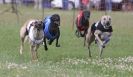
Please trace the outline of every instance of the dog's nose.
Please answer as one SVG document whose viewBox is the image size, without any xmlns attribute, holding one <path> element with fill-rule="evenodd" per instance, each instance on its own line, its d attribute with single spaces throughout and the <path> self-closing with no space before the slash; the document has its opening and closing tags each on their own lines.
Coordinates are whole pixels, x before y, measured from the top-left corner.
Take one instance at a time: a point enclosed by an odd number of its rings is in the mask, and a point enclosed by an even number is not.
<svg viewBox="0 0 133 77">
<path fill-rule="evenodd" d="M 107 23 L 108 27 L 110 24 L 109 20 Z"/>
</svg>

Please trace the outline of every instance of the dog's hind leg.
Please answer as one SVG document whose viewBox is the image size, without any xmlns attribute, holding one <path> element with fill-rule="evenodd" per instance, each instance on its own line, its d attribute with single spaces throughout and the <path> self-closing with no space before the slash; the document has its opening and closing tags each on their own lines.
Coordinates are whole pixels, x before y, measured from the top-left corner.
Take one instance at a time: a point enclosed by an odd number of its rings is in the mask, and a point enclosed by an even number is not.
<svg viewBox="0 0 133 77">
<path fill-rule="evenodd" d="M 53 39 L 49 39 L 48 42 L 49 45 L 53 45 L 52 44 L 54 40 Z"/>
<path fill-rule="evenodd" d="M 91 44 L 94 40 L 94 36 L 91 36 L 90 40 L 89 38 L 88 47 L 89 53 L 89 57 L 91 57 L 91 53 L 90 46 Z"/>
<path fill-rule="evenodd" d="M 25 36 L 24 43 L 28 41 L 27 40 L 30 38 L 27 36 Z"/>
<path fill-rule="evenodd" d="M 91 52 L 90 47 L 91 43 L 95 40 L 95 36 L 94 35 L 91 31 L 91 27 L 90 29 L 89 27 L 88 32 L 86 35 L 86 42 L 88 46 L 89 53 L 89 57 L 91 57 Z"/>
<path fill-rule="evenodd" d="M 91 57 L 91 53 L 90 46 L 92 42 L 93 42 L 95 37 L 93 37 L 95 36 L 91 34 L 90 36 L 86 38 L 86 40 L 88 44 L 89 56 L 90 57 Z"/>
<path fill-rule="evenodd" d="M 20 50 L 20 54 L 24 53 L 23 52 L 24 42 L 24 38 L 21 38 L 21 43 Z"/>
<path fill-rule="evenodd" d="M 24 45 L 24 41 L 26 36 L 26 27 L 24 25 L 20 30 L 20 38 L 21 42 L 20 49 L 20 54 L 22 54 Z"/>
</svg>

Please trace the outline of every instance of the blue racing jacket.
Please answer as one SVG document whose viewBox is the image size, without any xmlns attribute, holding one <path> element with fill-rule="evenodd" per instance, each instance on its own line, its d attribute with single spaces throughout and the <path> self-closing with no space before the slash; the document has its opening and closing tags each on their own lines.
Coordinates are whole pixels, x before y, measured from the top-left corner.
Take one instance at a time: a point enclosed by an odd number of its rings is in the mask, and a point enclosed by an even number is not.
<svg viewBox="0 0 133 77">
<path fill-rule="evenodd" d="M 44 30 L 43 28 L 44 34 L 44 36 L 49 40 L 53 40 L 57 37 L 51 33 L 50 33 L 49 29 L 51 21 L 50 17 L 51 19 L 51 16 L 47 16 L 44 20 L 43 22 Z"/>
</svg>

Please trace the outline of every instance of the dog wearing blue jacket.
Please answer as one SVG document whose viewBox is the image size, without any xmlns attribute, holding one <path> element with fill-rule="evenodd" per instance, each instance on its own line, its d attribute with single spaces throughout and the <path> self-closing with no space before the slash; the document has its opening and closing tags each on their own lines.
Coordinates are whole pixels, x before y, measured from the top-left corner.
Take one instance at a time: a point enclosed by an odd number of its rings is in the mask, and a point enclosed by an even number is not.
<svg viewBox="0 0 133 77">
<path fill-rule="evenodd" d="M 57 14 L 52 14 L 54 15 L 47 16 L 43 21 L 43 25 L 44 39 L 44 44 L 45 50 L 49 50 L 48 49 L 46 41 L 46 38 L 48 40 L 48 44 L 51 45 L 54 40 L 56 39 L 56 47 L 60 47 L 60 44 L 59 46 L 58 42 L 60 35 L 60 28 L 59 30 L 60 22 L 60 16 Z"/>
</svg>

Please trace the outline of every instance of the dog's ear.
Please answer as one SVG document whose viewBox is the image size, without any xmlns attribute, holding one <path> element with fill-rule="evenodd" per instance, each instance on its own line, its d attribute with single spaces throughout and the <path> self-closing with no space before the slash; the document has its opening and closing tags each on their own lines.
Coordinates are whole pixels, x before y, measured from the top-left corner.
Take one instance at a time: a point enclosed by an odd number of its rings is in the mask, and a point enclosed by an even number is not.
<svg viewBox="0 0 133 77">
<path fill-rule="evenodd" d="M 40 22 L 43 27 L 43 21 L 40 21 Z"/>
<path fill-rule="evenodd" d="M 111 16 L 108 15 L 108 19 L 111 23 Z"/>
<path fill-rule="evenodd" d="M 35 26 L 35 22 L 33 22 L 29 25 L 34 26 Z"/>
<path fill-rule="evenodd" d="M 40 27 L 43 28 L 43 21 L 40 20 Z"/>
<path fill-rule="evenodd" d="M 34 25 L 38 25 L 38 21 L 36 21 L 35 20 Z"/>
</svg>

